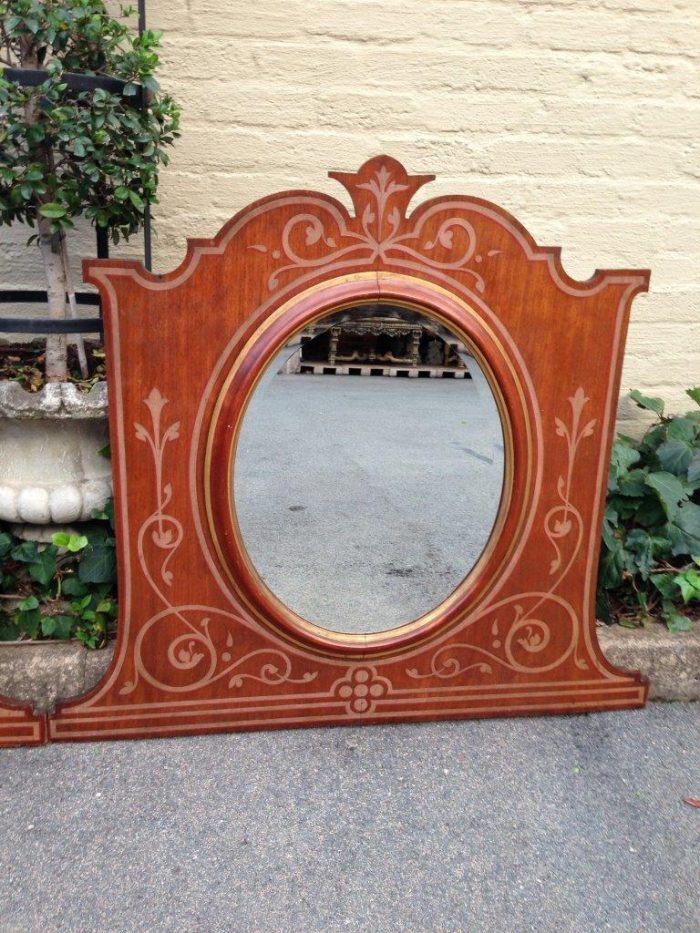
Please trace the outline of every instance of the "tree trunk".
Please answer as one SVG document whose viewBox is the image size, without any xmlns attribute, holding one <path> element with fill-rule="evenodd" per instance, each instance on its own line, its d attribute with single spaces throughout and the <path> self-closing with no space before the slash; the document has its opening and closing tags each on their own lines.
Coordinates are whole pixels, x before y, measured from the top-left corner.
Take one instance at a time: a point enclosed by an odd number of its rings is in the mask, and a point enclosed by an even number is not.
<svg viewBox="0 0 700 933">
<path fill-rule="evenodd" d="M 65 320 L 66 314 L 66 281 L 61 246 L 62 234 L 52 234 L 50 229 L 51 223 L 48 218 L 39 218 L 39 240 L 47 282 L 48 304 L 49 318 Z M 46 350 L 45 374 L 47 382 L 59 382 L 66 381 L 68 376 L 67 365 L 67 339 L 65 335 L 54 334 L 47 337 Z"/>
<path fill-rule="evenodd" d="M 76 319 L 79 317 L 68 252 L 67 237 L 64 235 L 62 239 L 61 250 L 61 254 L 68 300 L 69 317 Z M 82 334 L 75 334 L 74 336 L 78 357 L 81 374 L 84 380 L 88 378 L 89 372 L 85 348 L 85 344 Z"/>
<path fill-rule="evenodd" d="M 51 221 L 38 215 L 39 242 L 47 281 L 48 305 L 49 317 L 53 319 L 66 319 L 66 282 L 62 250 L 63 233 L 51 234 Z M 46 342 L 45 378 L 47 382 L 61 382 L 67 380 L 67 339 L 65 335 L 49 335 Z M 32 35 L 28 34 L 21 44 L 19 67 L 36 69 L 40 66 L 37 43 Z M 36 123 L 37 102 L 35 96 L 31 96 L 25 105 L 25 118 L 28 124 L 32 125 Z M 38 157 L 52 172 L 53 168 L 53 154 L 49 146 Z"/>
</svg>

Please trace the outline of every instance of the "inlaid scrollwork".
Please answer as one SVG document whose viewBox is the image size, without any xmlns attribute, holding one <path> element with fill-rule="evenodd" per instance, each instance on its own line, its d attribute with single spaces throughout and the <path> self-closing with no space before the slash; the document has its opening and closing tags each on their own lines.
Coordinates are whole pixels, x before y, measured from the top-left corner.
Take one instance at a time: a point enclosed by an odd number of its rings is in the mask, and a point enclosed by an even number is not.
<svg viewBox="0 0 700 933">
<path fill-rule="evenodd" d="M 583 540 L 583 521 L 580 511 L 571 500 L 575 463 L 580 442 L 594 433 L 596 422 L 594 418 L 581 425 L 583 410 L 588 400 L 580 386 L 568 400 L 571 410 L 570 423 L 555 417 L 556 434 L 567 441 L 567 471 L 556 479 L 556 493 L 560 501 L 544 515 L 543 529 L 555 552 L 549 567 L 549 575 L 555 577 L 547 590 L 518 593 L 490 605 L 470 618 L 469 627 L 491 622 L 491 649 L 465 641 L 442 646 L 431 655 L 428 670 L 409 668 L 405 671 L 414 681 L 434 677 L 447 680 L 458 676 L 473 668 L 487 674 L 493 673 L 495 664 L 520 674 L 541 674 L 556 668 L 573 655 L 575 665 L 580 669 L 587 669 L 589 663 L 579 655 L 579 642 L 582 623 L 571 603 L 557 592 L 580 552 Z M 552 635 L 554 627 L 567 632 L 567 637 L 553 654 L 551 647 L 554 642 Z"/>
<path fill-rule="evenodd" d="M 179 421 L 162 429 L 162 411 L 168 402 L 155 387 L 144 401 L 150 415 L 151 426 L 134 423 L 135 436 L 148 445 L 153 463 L 157 507 L 140 525 L 137 540 L 138 558 L 144 577 L 165 608 L 150 617 L 141 627 L 134 643 L 135 678 L 124 683 L 119 690 L 122 695 L 133 692 L 141 678 L 153 686 L 170 693 L 188 693 L 228 677 L 227 688 L 240 688 L 247 679 L 271 686 L 289 683 L 306 683 L 316 678 L 317 671 L 308 671 L 298 677 L 293 676 L 293 664 L 288 654 L 276 648 L 261 648 L 236 656 L 234 639 L 229 627 L 243 623 L 239 616 L 224 610 L 200 605 L 174 605 L 166 593 L 174 584 L 174 575 L 169 565 L 183 540 L 183 524 L 167 510 L 172 500 L 172 485 L 164 480 L 165 447 L 179 438 Z M 168 640 L 165 655 L 174 676 L 172 682 L 164 680 L 153 672 L 153 666 L 163 667 L 153 650 L 145 650 L 145 641 L 157 642 L 165 630 Z"/>
</svg>

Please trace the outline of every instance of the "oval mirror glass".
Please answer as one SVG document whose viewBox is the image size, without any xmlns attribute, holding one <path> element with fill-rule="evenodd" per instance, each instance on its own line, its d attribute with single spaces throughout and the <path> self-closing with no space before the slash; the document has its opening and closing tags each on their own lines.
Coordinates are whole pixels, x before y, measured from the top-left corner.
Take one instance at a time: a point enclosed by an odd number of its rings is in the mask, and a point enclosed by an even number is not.
<svg viewBox="0 0 700 933">
<path fill-rule="evenodd" d="M 496 521 L 504 485 L 504 435 L 493 390 L 468 346 L 438 321 L 416 310 L 376 302 L 329 315 L 296 336 L 267 368 L 252 394 L 239 434 L 233 468 L 234 513 L 245 549 L 257 574 L 273 594 L 299 617 L 336 633 L 380 633 L 416 620 L 443 602 L 465 579 L 484 551 Z"/>
</svg>

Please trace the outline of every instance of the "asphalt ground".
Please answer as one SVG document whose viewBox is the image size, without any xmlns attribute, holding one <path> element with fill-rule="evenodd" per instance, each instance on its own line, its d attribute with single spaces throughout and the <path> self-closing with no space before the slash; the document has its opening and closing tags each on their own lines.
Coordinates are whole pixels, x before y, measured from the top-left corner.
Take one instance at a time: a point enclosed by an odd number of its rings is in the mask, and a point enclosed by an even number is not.
<svg viewBox="0 0 700 933">
<path fill-rule="evenodd" d="M 682 803 L 683 796 L 700 796 L 700 705 L 652 704 L 646 710 L 562 717 L 271 732 L 148 741 L 46 746 L 0 753 L 0 928 L 4 931 L 295 931 L 420 931 L 509 931 L 696 933 L 699 928 L 700 811 Z"/>
<path fill-rule="evenodd" d="M 242 535 L 252 562 L 267 585 L 284 603 L 308 620 L 339 632 L 381 631 L 413 620 L 441 603 L 464 578 L 482 552 L 496 519 L 503 483 L 503 435 L 495 402 L 486 381 L 476 372 L 473 380 L 305 375 L 276 375 L 254 396 L 244 422 L 234 467 L 235 502 Z"/>
</svg>

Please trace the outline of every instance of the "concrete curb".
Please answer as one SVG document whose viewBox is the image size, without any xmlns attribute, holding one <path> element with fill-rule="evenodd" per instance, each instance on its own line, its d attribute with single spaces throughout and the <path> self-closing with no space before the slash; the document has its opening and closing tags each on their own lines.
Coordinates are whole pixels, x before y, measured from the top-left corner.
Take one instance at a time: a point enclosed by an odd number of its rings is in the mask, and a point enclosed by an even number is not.
<svg viewBox="0 0 700 933">
<path fill-rule="evenodd" d="M 608 660 L 617 667 L 627 670 L 639 670 L 650 682 L 649 698 L 654 700 L 675 701 L 700 701 L 700 623 L 696 623 L 692 631 L 681 634 L 672 634 L 660 624 L 655 623 L 643 629 L 630 629 L 615 625 L 611 626 L 599 625 L 597 631 L 600 645 Z"/>
<path fill-rule="evenodd" d="M 114 651 L 114 643 L 100 651 L 89 651 L 77 642 L 24 643 L 0 644 L 0 694 L 22 701 L 33 702 L 39 711 L 49 710 L 60 700 L 86 693 L 101 679 L 108 667 Z M 626 629 L 619 626 L 599 626 L 598 635 L 601 647 L 612 664 L 625 670 L 638 670 L 650 680 L 650 699 L 668 701 L 683 701 L 700 700 L 700 624 L 696 624 L 694 630 L 686 634 L 672 635 L 658 624 L 639 630 Z"/>
</svg>

